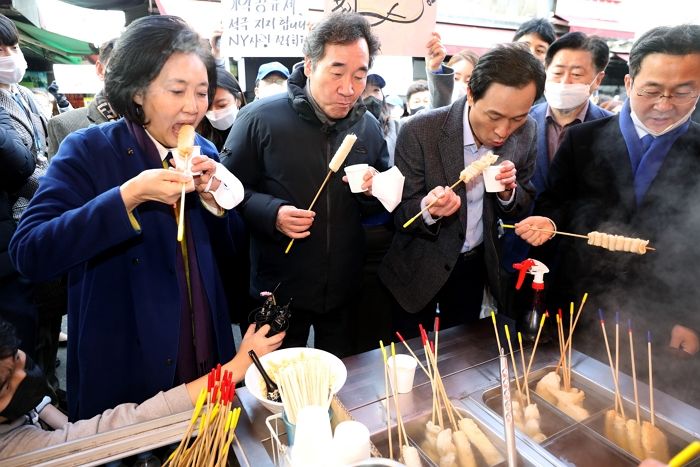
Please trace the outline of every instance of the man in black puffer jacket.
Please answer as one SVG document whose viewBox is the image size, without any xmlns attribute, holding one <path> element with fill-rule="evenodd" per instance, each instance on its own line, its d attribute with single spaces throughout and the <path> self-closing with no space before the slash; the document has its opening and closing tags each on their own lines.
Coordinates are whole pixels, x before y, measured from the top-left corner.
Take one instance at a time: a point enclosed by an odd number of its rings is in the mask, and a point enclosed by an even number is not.
<svg viewBox="0 0 700 467">
<path fill-rule="evenodd" d="M 357 139 L 343 166 L 365 163 L 381 171 L 388 167 L 388 153 L 379 123 L 366 109 L 359 98 L 365 88 L 366 75 L 380 46 L 367 21 L 358 14 L 333 14 L 317 24 L 307 37 L 304 47 L 304 64 L 295 68 L 288 82 L 288 95 L 280 94 L 259 100 L 241 109 L 226 142 L 222 162 L 244 183 L 246 194 L 240 210 L 251 234 L 251 293 L 255 298 L 261 291 L 271 291 L 279 285 L 275 294 L 278 302 L 285 303 L 293 297 L 293 313 L 283 346 L 305 346 L 310 325 L 314 326 L 315 346 L 342 357 L 353 352 L 356 303 L 358 298 L 365 241 L 361 218 L 382 210 L 381 204 L 371 196 L 372 171 L 365 173 L 365 193 L 353 194 L 343 179 L 343 169 L 333 174 L 311 211 L 306 210 L 327 174 L 330 160 L 347 134 L 355 134 Z M 296 241 L 287 255 L 284 250 L 291 239 Z"/>
</svg>

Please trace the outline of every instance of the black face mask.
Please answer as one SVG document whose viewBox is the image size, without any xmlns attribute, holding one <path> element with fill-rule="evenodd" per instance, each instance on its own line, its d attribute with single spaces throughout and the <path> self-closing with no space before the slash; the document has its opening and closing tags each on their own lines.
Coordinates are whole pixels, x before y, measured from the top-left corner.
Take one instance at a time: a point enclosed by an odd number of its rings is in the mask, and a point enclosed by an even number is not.
<svg viewBox="0 0 700 467">
<path fill-rule="evenodd" d="M 364 104 L 369 112 L 373 115 L 379 120 L 383 106 L 383 101 L 373 96 L 369 96 L 363 99 Z"/>
<path fill-rule="evenodd" d="M 51 394 L 51 390 L 46 380 L 40 367 L 36 365 L 30 357 L 26 356 L 25 368 L 26 376 L 19 384 L 10 402 L 0 414 L 0 416 L 12 421 L 25 415 L 35 408 L 42 401 L 44 397 Z"/>
<path fill-rule="evenodd" d="M 408 109 L 410 115 L 414 115 L 421 111 L 425 109 L 425 107 L 423 106 L 418 106 L 420 107 L 410 108 Z"/>
</svg>

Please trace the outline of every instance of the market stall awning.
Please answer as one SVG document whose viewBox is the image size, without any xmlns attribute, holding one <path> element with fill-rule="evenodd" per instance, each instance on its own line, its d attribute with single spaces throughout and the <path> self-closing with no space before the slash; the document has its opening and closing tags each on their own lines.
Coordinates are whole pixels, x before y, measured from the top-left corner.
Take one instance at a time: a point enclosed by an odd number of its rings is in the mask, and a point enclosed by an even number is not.
<svg viewBox="0 0 700 467">
<path fill-rule="evenodd" d="M 97 49 L 89 43 L 47 31 L 26 23 L 15 21 L 17 27 L 20 35 L 20 46 L 28 49 L 49 61 L 56 63 L 76 64 L 82 62 L 85 56 L 93 55 L 97 53 Z"/>
</svg>

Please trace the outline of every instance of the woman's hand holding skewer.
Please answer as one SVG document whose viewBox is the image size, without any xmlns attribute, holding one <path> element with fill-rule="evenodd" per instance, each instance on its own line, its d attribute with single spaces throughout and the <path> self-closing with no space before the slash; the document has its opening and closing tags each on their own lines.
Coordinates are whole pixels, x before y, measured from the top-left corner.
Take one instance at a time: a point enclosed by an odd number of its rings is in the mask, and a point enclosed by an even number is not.
<svg viewBox="0 0 700 467">
<path fill-rule="evenodd" d="M 532 246 L 540 246 L 553 237 L 556 230 L 556 226 L 552 220 L 546 217 L 540 216 L 531 216 L 515 224 L 515 233 Z"/>
<path fill-rule="evenodd" d="M 276 226 L 277 230 L 290 238 L 295 239 L 305 238 L 310 235 L 310 229 L 315 217 L 315 212 L 298 208 L 288 205 L 284 205 L 279 208 L 277 215 Z"/>
<path fill-rule="evenodd" d="M 161 169 L 150 169 L 142 172 L 138 175 L 121 185 L 120 190 L 123 201 L 128 212 L 132 212 L 139 205 L 147 201 L 156 201 L 171 205 L 176 203 L 179 199 L 181 194 L 182 184 L 185 184 L 185 192 L 192 192 L 195 188 L 194 182 L 191 175 L 186 175 L 177 171 Z"/>
<path fill-rule="evenodd" d="M 444 217 L 452 215 L 458 210 L 461 205 L 461 199 L 453 190 L 448 187 L 437 186 L 423 198 L 421 205 L 426 206 L 435 203 L 428 209 L 428 213 L 434 218 Z"/>
</svg>

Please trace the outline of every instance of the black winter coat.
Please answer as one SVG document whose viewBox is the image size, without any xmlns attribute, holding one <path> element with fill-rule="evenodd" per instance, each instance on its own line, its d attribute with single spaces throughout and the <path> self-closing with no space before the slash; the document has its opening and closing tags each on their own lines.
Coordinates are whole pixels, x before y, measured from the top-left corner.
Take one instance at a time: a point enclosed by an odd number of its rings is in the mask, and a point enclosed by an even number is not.
<svg viewBox="0 0 700 467">
<path fill-rule="evenodd" d="M 380 212 L 383 208 L 376 199 L 353 193 L 342 179 L 344 172 L 342 168 L 332 176 L 313 209 L 316 214 L 309 238 L 295 241 L 289 254 L 283 253 L 290 239 L 276 229 L 277 210 L 285 204 L 306 210 L 328 172 L 329 162 L 347 134 L 354 133 L 357 139 L 343 166 L 366 162 L 381 171 L 388 168 L 388 152 L 379 123 L 359 101 L 346 117 L 330 127 L 318 119 L 304 91 L 306 79 L 300 66 L 292 74 L 288 82 L 289 95 L 281 94 L 256 101 L 244 107 L 237 116 L 226 143 L 222 163 L 244 183 L 246 194 L 239 208 L 251 234 L 251 294 L 254 298 L 262 291 L 271 291 L 280 283 L 275 296 L 283 304 L 293 296 L 295 307 L 319 313 L 327 312 L 346 303 L 358 292 L 364 258 L 365 237 L 361 222 L 363 217 Z"/>
</svg>

